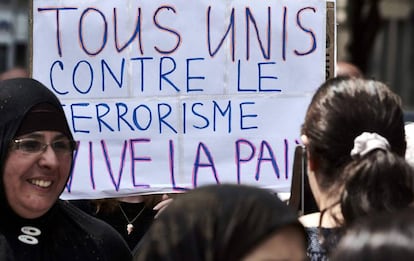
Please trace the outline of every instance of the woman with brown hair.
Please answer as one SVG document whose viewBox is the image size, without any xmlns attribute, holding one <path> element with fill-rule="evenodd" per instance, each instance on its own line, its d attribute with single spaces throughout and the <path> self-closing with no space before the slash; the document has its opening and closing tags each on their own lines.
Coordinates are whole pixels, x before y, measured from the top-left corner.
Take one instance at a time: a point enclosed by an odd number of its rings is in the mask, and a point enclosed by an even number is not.
<svg viewBox="0 0 414 261">
<path fill-rule="evenodd" d="M 309 239 L 308 254 L 312 260 L 326 260 L 329 253 L 336 245 L 341 235 L 341 227 L 350 223 L 356 218 L 374 211 L 393 211 L 407 206 L 413 199 L 413 192 L 411 178 L 411 170 L 404 167 L 395 167 L 393 157 L 404 157 L 406 146 L 403 115 L 400 98 L 384 84 L 374 80 L 341 77 L 326 81 L 315 93 L 308 108 L 302 128 L 302 141 L 306 148 L 307 166 L 307 171 L 310 187 L 320 211 L 300 217 L 307 230 Z M 376 166 L 375 160 L 384 160 L 378 164 L 391 164 L 386 168 L 366 169 L 354 172 L 348 165 L 365 160 L 367 166 Z M 372 153 L 362 157 L 355 158 L 351 153 L 354 148 L 355 142 L 362 139 L 361 143 L 368 147 Z M 386 145 L 377 148 L 367 145 L 373 143 L 377 145 L 380 141 Z M 365 133 L 369 133 L 367 137 L 359 137 Z M 367 158 L 374 153 L 373 159 Z"/>
</svg>

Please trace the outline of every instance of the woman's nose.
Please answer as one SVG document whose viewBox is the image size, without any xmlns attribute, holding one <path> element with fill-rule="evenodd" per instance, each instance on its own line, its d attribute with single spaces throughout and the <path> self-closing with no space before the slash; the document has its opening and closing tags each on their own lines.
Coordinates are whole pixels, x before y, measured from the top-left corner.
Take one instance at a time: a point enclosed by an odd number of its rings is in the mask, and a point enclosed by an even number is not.
<svg viewBox="0 0 414 261">
<path fill-rule="evenodd" d="M 51 167 L 55 167 L 59 165 L 59 161 L 55 151 L 54 151 L 50 145 L 48 145 L 41 154 L 40 163 L 45 166 Z"/>
</svg>

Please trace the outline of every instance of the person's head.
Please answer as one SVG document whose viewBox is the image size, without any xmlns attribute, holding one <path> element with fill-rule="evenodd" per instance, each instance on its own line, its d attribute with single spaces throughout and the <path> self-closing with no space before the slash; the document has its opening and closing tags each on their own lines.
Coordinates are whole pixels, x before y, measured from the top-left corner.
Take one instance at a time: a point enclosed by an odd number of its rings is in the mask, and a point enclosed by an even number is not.
<svg viewBox="0 0 414 261">
<path fill-rule="evenodd" d="M 414 260 L 414 209 L 408 208 L 399 212 L 391 213 L 384 213 L 367 217 L 361 220 L 348 230 L 344 237 L 341 240 L 330 258 L 331 261 L 368 261 L 373 260 L 378 261 L 401 260 Z"/>
<path fill-rule="evenodd" d="M 359 218 L 364 216 L 382 212 L 394 212 L 407 207 L 414 201 L 414 170 L 404 158 L 389 150 L 390 146 L 387 140 L 376 133 L 369 133 L 365 132 L 355 139 L 354 147 L 351 152 L 353 159 L 344 169 L 343 171 L 347 176 L 342 193 L 340 204 L 342 214 L 345 224 L 349 225 L 355 222 Z"/>
<path fill-rule="evenodd" d="M 263 189 L 241 185 L 210 185 L 195 189 L 175 199 L 154 222 L 136 250 L 135 260 L 213 260 L 217 261 L 246 260 L 269 260 L 276 256 L 281 260 L 303 260 L 306 255 L 306 239 L 304 229 L 298 221 L 295 213 L 283 202 L 269 191 Z"/>
<path fill-rule="evenodd" d="M 25 78 L 29 77 L 29 73 L 25 68 L 19 67 L 15 67 L 11 69 L 0 74 L 0 81 L 3 80 L 5 80 L 17 78 Z"/>
<path fill-rule="evenodd" d="M 363 74 L 359 68 L 355 65 L 351 63 L 343 61 L 339 61 L 336 65 L 336 76 L 342 76 L 355 77 L 359 78 L 363 77 Z"/>
<path fill-rule="evenodd" d="M 43 215 L 53 206 L 63 190 L 69 176 L 72 164 L 72 154 L 75 148 L 75 144 L 64 113 L 60 103 L 56 96 L 47 88 L 36 80 L 28 78 L 17 78 L 0 82 L 0 162 L 1 170 L 0 189 L 0 204 L 23 218 L 35 218 Z"/>
<path fill-rule="evenodd" d="M 348 78 L 340 77 L 326 81 L 315 93 L 307 110 L 304 123 L 301 132 L 303 141 L 307 151 L 309 179 L 313 193 L 316 189 L 323 193 L 328 194 L 337 193 L 337 189 L 341 186 L 346 178 L 343 168 L 352 160 L 350 153 L 353 147 L 355 138 L 363 132 L 375 132 L 388 140 L 391 151 L 401 156 L 405 154 L 406 147 L 403 116 L 400 97 L 390 90 L 388 86 L 378 81 L 358 78 Z M 312 183 L 311 174 L 315 181 Z"/>
</svg>

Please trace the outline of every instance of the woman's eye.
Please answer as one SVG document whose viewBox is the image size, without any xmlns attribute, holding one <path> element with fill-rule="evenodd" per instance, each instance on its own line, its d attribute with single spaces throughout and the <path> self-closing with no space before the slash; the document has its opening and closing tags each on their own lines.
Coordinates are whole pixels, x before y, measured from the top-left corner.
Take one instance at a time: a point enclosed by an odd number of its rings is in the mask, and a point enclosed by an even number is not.
<svg viewBox="0 0 414 261">
<path fill-rule="evenodd" d="M 36 151 L 40 149 L 41 145 L 42 144 L 38 141 L 32 140 L 25 140 L 27 141 L 22 141 L 20 144 L 20 149 L 24 150 L 25 151 Z"/>
<path fill-rule="evenodd" d="M 63 151 L 67 151 L 71 150 L 70 142 L 68 141 L 57 141 L 53 143 L 53 148 L 57 150 Z"/>
</svg>

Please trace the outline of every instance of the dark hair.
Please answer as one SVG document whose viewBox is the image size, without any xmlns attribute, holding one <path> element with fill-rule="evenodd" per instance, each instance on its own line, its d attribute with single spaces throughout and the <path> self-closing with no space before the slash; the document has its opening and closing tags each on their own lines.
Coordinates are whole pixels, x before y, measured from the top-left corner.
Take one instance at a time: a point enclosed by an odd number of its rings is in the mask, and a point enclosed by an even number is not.
<svg viewBox="0 0 414 261">
<path fill-rule="evenodd" d="M 275 195 L 264 189 L 242 185 L 210 185 L 197 188 L 182 195 L 173 201 L 160 215 L 154 222 L 149 230 L 135 250 L 135 260 L 205 260 L 225 261 L 240 260 L 258 245 L 283 228 L 294 227 L 303 235 L 303 249 L 305 253 L 306 236 L 303 226 L 299 223 L 296 213 L 291 209 Z"/>
<path fill-rule="evenodd" d="M 332 261 L 358 261 L 373 260 L 377 261 L 400 260 L 414 260 L 414 209 L 408 208 L 399 212 L 389 213 L 384 213 L 367 217 L 361 220 L 352 227 L 348 231 L 341 240 L 330 259 Z"/>
<path fill-rule="evenodd" d="M 406 208 L 414 199 L 413 179 L 414 171 L 404 158 L 387 150 L 379 149 L 375 149 L 367 154 L 350 162 L 345 168 L 344 172 L 349 177 L 346 182 L 341 197 L 341 211 L 346 225 L 352 224 L 357 218 L 370 214 L 382 212 L 393 212 L 399 209 Z"/>
<path fill-rule="evenodd" d="M 373 80 L 354 78 L 339 77 L 327 81 L 319 88 L 313 97 L 307 111 L 301 132 L 308 137 L 307 149 L 313 159 L 318 165 L 318 173 L 315 173 L 317 181 L 321 189 L 327 191 L 335 191 L 345 179 L 342 175 L 344 166 L 352 160 L 350 154 L 354 139 L 363 132 L 374 132 L 386 138 L 390 144 L 391 150 L 399 155 L 404 156 L 406 147 L 403 114 L 400 97 L 394 93 L 383 83 Z"/>
</svg>

